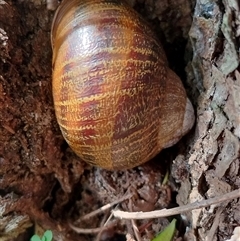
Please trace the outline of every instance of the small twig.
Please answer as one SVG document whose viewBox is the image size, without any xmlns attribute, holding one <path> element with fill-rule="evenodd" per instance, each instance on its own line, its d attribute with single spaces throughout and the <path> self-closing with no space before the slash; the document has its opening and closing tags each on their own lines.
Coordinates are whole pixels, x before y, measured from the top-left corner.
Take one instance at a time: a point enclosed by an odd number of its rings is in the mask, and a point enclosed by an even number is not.
<svg viewBox="0 0 240 241">
<path fill-rule="evenodd" d="M 218 227 L 219 227 L 219 223 L 221 222 L 221 218 L 220 217 L 222 213 L 222 212 L 224 209 L 224 207 L 221 207 L 217 209 L 214 219 L 213 223 L 205 238 L 206 241 L 210 241 L 214 240 L 214 236 L 216 232 Z"/>
<path fill-rule="evenodd" d="M 113 214 L 111 212 L 110 214 L 103 226 L 106 226 L 110 221 L 113 216 Z"/>
<path fill-rule="evenodd" d="M 164 209 L 155 211 L 147 212 L 126 212 L 118 210 L 112 211 L 113 215 L 118 218 L 125 219 L 150 219 L 154 218 L 167 217 L 194 210 L 194 209 L 198 209 L 210 206 L 211 205 L 231 200 L 240 197 L 240 189 L 237 189 L 237 190 L 218 196 L 214 198 L 210 198 L 206 200 L 199 201 L 179 207 L 174 208 L 170 209 Z"/>
<path fill-rule="evenodd" d="M 127 199 L 131 198 L 132 196 L 132 194 L 131 194 L 124 196 L 121 198 L 113 202 L 103 206 L 100 208 L 92 212 L 87 214 L 76 221 L 78 222 L 89 219 L 97 215 L 98 214 L 103 212 L 115 205 L 124 201 Z"/>
<path fill-rule="evenodd" d="M 132 218 L 131 222 L 134 232 L 135 236 L 137 240 L 137 241 L 141 241 L 142 240 L 137 226 L 136 223 L 137 222 L 133 219 Z"/>
<path fill-rule="evenodd" d="M 117 222 L 117 220 L 113 220 L 112 222 L 108 222 L 110 223 L 106 226 L 101 227 L 97 228 L 87 229 L 83 228 L 79 228 L 75 226 L 70 223 L 69 224 L 69 225 L 73 231 L 74 230 L 76 233 L 87 234 L 95 234 L 107 229 L 108 229 L 115 226 Z"/>
<path fill-rule="evenodd" d="M 69 222 L 69 225 L 75 232 L 84 234 L 88 234 L 99 233 L 106 229 L 108 229 L 112 227 L 116 224 L 117 220 L 110 222 L 109 221 L 113 215 L 111 214 L 104 225 L 104 226 L 97 228 L 87 229 L 83 228 L 79 228 L 75 226 Z M 132 194 L 127 194 L 129 195 L 124 196 L 118 200 L 103 206 L 100 208 L 84 216 L 78 220 L 77 221 L 79 222 L 84 220 L 89 219 L 97 215 L 98 214 L 103 212 L 115 205 L 120 203 L 127 199 L 131 198 L 132 196 Z"/>
<path fill-rule="evenodd" d="M 109 217 L 109 215 L 106 214 L 108 213 L 106 213 L 103 218 L 101 222 L 101 226 L 100 224 L 101 227 L 101 231 L 98 233 L 96 238 L 95 241 L 100 241 L 101 240 L 101 236 L 104 230 L 104 226 L 108 226 L 107 225 L 110 221 L 110 219 L 113 215 L 111 214 L 110 213 L 110 217 L 107 218 L 108 215 Z"/>
<path fill-rule="evenodd" d="M 141 241 L 142 240 L 140 235 L 139 230 L 136 223 L 136 220 L 132 219 L 131 218 L 131 222 L 134 233 L 137 240 L 137 241 Z M 129 210 L 132 211 L 132 205 L 133 207 L 132 201 L 130 198 L 129 203 Z"/>
</svg>

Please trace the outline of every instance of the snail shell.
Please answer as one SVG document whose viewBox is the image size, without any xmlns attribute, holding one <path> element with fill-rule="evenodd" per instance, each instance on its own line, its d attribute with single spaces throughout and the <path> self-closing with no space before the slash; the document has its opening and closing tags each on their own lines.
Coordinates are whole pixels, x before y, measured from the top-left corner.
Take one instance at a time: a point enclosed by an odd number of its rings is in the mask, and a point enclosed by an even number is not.
<svg viewBox="0 0 240 241">
<path fill-rule="evenodd" d="M 124 1 L 114 0 L 64 0 L 55 14 L 52 29 L 53 66 L 53 80 L 52 85 L 55 110 L 58 123 L 65 139 L 74 152 L 87 162 L 93 165 L 108 169 L 115 170 L 131 168 L 141 164 L 151 159 L 163 149 L 174 144 L 185 134 L 190 130 L 194 122 L 194 111 L 179 77 L 169 69 L 166 57 L 161 45 L 155 35 L 143 19 L 129 6 Z"/>
</svg>

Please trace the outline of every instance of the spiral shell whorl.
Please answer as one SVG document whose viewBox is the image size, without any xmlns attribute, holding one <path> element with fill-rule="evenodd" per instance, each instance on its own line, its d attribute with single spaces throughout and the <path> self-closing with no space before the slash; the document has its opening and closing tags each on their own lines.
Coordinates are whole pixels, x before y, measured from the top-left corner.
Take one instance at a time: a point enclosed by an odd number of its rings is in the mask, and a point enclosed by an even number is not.
<svg viewBox="0 0 240 241">
<path fill-rule="evenodd" d="M 123 2 L 111 0 L 106 1 L 94 0 L 90 1 L 70 0 L 64 2 L 56 14 L 52 30 L 53 62 L 53 92 L 54 102 L 57 119 L 64 137 L 73 150 L 84 160 L 91 164 L 100 166 L 107 169 L 123 169 L 130 168 L 145 162 L 153 157 L 171 141 L 171 137 L 183 124 L 187 98 L 183 87 L 178 77 L 172 75 L 167 65 L 166 58 L 162 48 L 155 36 L 138 14 L 133 11 L 128 5 Z M 170 111 L 175 111 L 175 114 L 165 114 Z M 169 72 L 172 80 L 168 81 Z M 169 95 L 168 88 L 172 88 Z M 167 123 L 173 121 L 172 126 Z"/>
</svg>

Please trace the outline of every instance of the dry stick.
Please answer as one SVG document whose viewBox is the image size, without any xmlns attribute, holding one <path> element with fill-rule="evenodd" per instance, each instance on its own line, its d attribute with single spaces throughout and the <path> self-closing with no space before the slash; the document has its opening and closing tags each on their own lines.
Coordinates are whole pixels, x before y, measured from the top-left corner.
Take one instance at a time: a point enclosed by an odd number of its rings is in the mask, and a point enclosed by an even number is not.
<svg viewBox="0 0 240 241">
<path fill-rule="evenodd" d="M 106 205 L 105 205 L 98 209 L 88 214 L 87 214 L 76 221 L 82 221 L 87 219 L 91 219 L 90 218 L 95 216 L 100 213 L 101 213 L 115 205 L 120 203 L 127 199 L 131 198 L 132 196 L 132 194 L 131 194 L 124 196 L 118 200 L 115 201 Z"/>
<path fill-rule="evenodd" d="M 164 217 L 172 216 L 178 214 L 194 210 L 194 209 L 198 209 L 206 207 L 215 204 L 231 200 L 240 197 L 240 189 L 236 190 L 213 198 L 210 198 L 206 200 L 199 201 L 179 207 L 174 208 L 170 209 L 164 209 L 155 211 L 147 212 L 126 212 L 118 210 L 112 211 L 113 215 L 118 218 L 125 219 L 148 219 Z"/>
<path fill-rule="evenodd" d="M 115 221 L 109 222 L 110 223 L 106 226 L 105 226 L 98 228 L 87 229 L 85 228 L 79 228 L 75 226 L 70 223 L 69 224 L 70 228 L 76 232 L 76 233 L 87 234 L 96 234 L 102 231 L 110 228 L 115 226 L 117 222 L 117 220 L 113 220 Z"/>
<path fill-rule="evenodd" d="M 102 231 L 110 228 L 114 226 L 117 222 L 117 220 L 110 222 L 109 221 L 112 216 L 112 213 L 103 227 L 87 229 L 83 228 L 80 228 L 75 226 L 69 222 L 69 225 L 71 229 L 78 233 L 89 234 L 98 233 Z M 128 195 L 124 196 L 118 200 L 115 201 L 109 204 L 105 205 L 98 209 L 84 216 L 77 221 L 80 221 L 85 220 L 97 215 L 98 214 L 110 208 L 115 205 L 120 203 L 127 199 L 131 198 L 132 197 L 132 193 Z M 106 224 L 107 222 L 107 226 Z"/>
<path fill-rule="evenodd" d="M 224 207 L 220 207 L 216 212 L 212 225 L 205 238 L 207 240 L 205 241 L 210 241 L 214 240 L 214 236 L 216 232 L 218 227 L 219 227 L 219 224 L 221 220 L 220 216 L 222 213 L 224 209 Z"/>
<path fill-rule="evenodd" d="M 140 235 L 139 232 L 138 228 L 136 224 L 136 222 L 133 218 L 131 221 L 131 222 L 134 232 L 135 236 L 137 240 L 137 241 L 141 241 L 142 240 Z"/>
<path fill-rule="evenodd" d="M 96 241 L 97 241 L 101 240 L 101 236 L 103 231 L 104 231 L 104 227 L 108 227 L 111 228 L 107 225 L 109 224 L 111 219 L 113 216 L 112 212 L 108 218 L 104 218 L 107 220 L 102 220 L 102 223 L 104 223 L 104 225 L 100 227 L 102 227 L 102 230 L 98 233 Z"/>
<path fill-rule="evenodd" d="M 131 222 L 134 233 L 137 240 L 137 241 L 141 241 L 142 240 L 140 235 L 139 230 L 136 223 L 136 220 L 132 219 Z M 133 207 L 132 201 L 130 198 L 129 202 L 129 206 L 128 204 L 130 211 L 132 211 L 132 205 Z"/>
<path fill-rule="evenodd" d="M 98 233 L 96 238 L 95 241 L 100 241 L 101 240 L 101 236 L 104 230 L 104 226 L 108 226 L 107 225 L 109 222 L 112 216 L 112 215 L 111 213 L 109 217 L 107 217 L 107 213 L 106 213 L 101 221 L 101 226 L 102 230 Z"/>
</svg>

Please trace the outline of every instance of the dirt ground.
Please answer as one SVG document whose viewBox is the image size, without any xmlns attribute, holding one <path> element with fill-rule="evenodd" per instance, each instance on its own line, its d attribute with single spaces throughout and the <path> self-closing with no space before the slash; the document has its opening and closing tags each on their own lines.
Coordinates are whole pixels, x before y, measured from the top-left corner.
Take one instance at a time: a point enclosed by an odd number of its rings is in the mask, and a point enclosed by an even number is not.
<svg viewBox="0 0 240 241">
<path fill-rule="evenodd" d="M 158 209 L 175 207 L 217 196 L 240 188 L 239 162 L 240 158 L 240 84 L 239 62 L 240 34 L 240 21 L 239 0 L 221 1 L 199 0 L 136 0 L 128 1 L 151 25 L 161 40 L 168 57 L 170 67 L 180 76 L 196 111 L 196 123 L 192 131 L 175 146 L 163 151 L 149 163 L 127 171 L 112 172 L 89 166 L 73 153 L 64 140 L 57 124 L 54 112 L 51 89 L 52 55 L 50 38 L 51 24 L 54 11 L 47 9 L 45 0 L 0 0 L 0 241 L 28 240 L 36 232 L 48 229 L 53 231 L 54 240 L 74 241 L 79 240 L 125 240 L 127 232 L 134 237 L 133 224 L 137 225 L 142 240 L 150 240 L 171 221 L 172 217 L 138 221 L 111 219 L 108 229 L 98 231 L 109 217 L 111 209 L 96 215 L 92 219 L 80 220 L 87 214 L 105 205 L 130 195 L 128 199 L 118 204 L 117 208 L 128 211 L 150 211 Z M 230 238 L 235 227 L 240 226 L 240 200 L 236 199 L 225 203 L 196 210 L 176 216 L 178 222 L 175 240 L 198 241 L 205 240 L 224 241 Z M 84 234 L 73 229 L 71 225 L 83 229 L 91 229 L 91 234 Z M 167 183 L 163 185 L 163 180 L 169 171 L 169 177 Z"/>
</svg>

